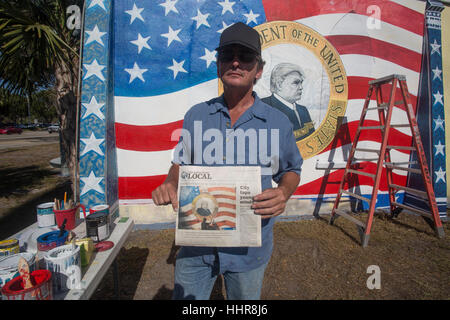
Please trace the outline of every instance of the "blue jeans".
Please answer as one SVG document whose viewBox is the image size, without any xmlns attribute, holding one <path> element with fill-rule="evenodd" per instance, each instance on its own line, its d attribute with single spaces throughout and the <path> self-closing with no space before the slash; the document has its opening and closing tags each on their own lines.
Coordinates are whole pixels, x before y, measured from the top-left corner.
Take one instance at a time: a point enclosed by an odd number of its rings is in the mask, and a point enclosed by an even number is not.
<svg viewBox="0 0 450 320">
<path fill-rule="evenodd" d="M 179 300 L 209 300 L 213 287 L 219 273 L 218 261 L 212 266 L 204 262 L 201 256 L 187 257 L 177 258 L 175 269 L 175 281 L 172 299 Z M 225 285 L 227 300 L 259 300 L 264 276 L 264 272 L 268 263 L 266 263 L 261 266 L 253 270 L 246 272 L 224 272 L 223 274 Z"/>
</svg>

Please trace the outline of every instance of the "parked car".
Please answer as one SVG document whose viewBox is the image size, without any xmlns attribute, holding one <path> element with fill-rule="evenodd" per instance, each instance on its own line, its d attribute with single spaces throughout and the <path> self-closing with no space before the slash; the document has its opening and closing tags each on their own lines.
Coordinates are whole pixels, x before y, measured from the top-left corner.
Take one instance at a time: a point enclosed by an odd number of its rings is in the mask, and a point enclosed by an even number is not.
<svg viewBox="0 0 450 320">
<path fill-rule="evenodd" d="M 8 127 L 0 129 L 0 134 L 11 134 L 16 133 L 21 134 L 23 130 L 22 129 L 18 127 L 14 127 L 10 126 L 11 127 Z"/>
<path fill-rule="evenodd" d="M 50 125 L 47 129 L 49 133 L 55 132 L 59 132 L 60 128 L 60 126 L 58 125 Z"/>
</svg>

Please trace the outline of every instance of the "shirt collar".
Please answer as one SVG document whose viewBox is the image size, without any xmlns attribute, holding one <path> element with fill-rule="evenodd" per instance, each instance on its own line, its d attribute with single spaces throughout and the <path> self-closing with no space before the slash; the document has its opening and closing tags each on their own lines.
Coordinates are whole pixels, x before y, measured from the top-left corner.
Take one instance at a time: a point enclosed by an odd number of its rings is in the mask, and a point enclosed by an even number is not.
<svg viewBox="0 0 450 320">
<path fill-rule="evenodd" d="M 263 105 L 257 94 L 253 90 L 254 103 L 249 109 L 250 111 L 254 116 L 263 120 L 266 120 L 267 116 L 264 109 Z M 218 111 L 222 111 L 228 114 L 229 114 L 228 109 L 225 102 L 223 94 L 222 95 L 218 97 L 216 101 L 212 106 L 210 113 L 211 114 L 217 113 Z"/>
</svg>

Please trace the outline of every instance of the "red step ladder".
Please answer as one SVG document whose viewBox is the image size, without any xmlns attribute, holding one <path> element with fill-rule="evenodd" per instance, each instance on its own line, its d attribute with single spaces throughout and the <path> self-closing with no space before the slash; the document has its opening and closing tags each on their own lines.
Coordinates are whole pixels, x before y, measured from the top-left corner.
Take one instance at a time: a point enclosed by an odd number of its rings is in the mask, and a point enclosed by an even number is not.
<svg viewBox="0 0 450 320">
<path fill-rule="evenodd" d="M 396 216 L 403 208 L 433 220 L 437 237 L 444 238 L 444 230 L 440 219 L 434 192 L 417 122 L 410 99 L 405 76 L 395 74 L 375 80 L 369 82 L 369 89 L 347 163 L 331 215 L 330 223 L 332 226 L 339 215 L 356 224 L 361 238 L 361 244 L 365 248 L 368 244 L 383 167 L 386 168 L 387 183 L 389 188 L 390 211 Z M 369 203 L 368 217 L 365 223 L 350 213 L 337 209 L 343 193 L 347 194 L 352 197 Z M 343 189 L 350 175 L 362 175 L 371 177 L 374 181 L 372 194 L 370 199 Z M 392 170 L 403 170 L 422 175 L 425 187 L 425 191 L 410 188 L 396 184 L 393 180 Z M 378 154 L 376 173 L 370 173 L 358 170 L 353 167 L 359 164 L 354 162 L 355 151 L 369 152 Z M 413 139 L 413 146 L 395 146 L 389 144 L 389 132 L 391 127 L 410 127 Z M 416 195 L 428 201 L 432 213 L 396 202 L 395 194 L 400 190 Z M 382 140 L 380 149 L 356 148 L 362 130 L 381 130 Z M 416 151 L 420 169 L 408 168 L 412 162 L 392 163 L 390 153 L 391 149 Z M 409 124 L 391 124 L 392 111 L 394 106 L 401 106 L 405 107 Z M 377 110 L 379 117 L 380 126 L 362 126 L 368 110 Z M 383 103 L 382 86 L 392 85 L 388 101 Z M 373 92 L 376 96 L 377 107 L 368 108 Z M 396 100 L 398 85 L 400 89 L 401 95 L 400 100 Z"/>
</svg>

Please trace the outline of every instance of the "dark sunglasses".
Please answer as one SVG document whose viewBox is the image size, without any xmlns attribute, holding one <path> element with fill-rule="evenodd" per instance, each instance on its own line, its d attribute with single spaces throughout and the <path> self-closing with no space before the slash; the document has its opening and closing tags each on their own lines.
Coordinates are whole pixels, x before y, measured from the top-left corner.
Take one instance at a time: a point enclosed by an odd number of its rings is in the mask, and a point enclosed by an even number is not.
<svg viewBox="0 0 450 320">
<path fill-rule="evenodd" d="M 227 63 L 233 61 L 235 56 L 237 56 L 238 60 L 244 63 L 249 63 L 253 62 L 256 58 L 256 53 L 251 51 L 239 51 L 235 53 L 235 51 L 231 50 L 223 50 L 218 52 L 218 61 Z"/>
</svg>

